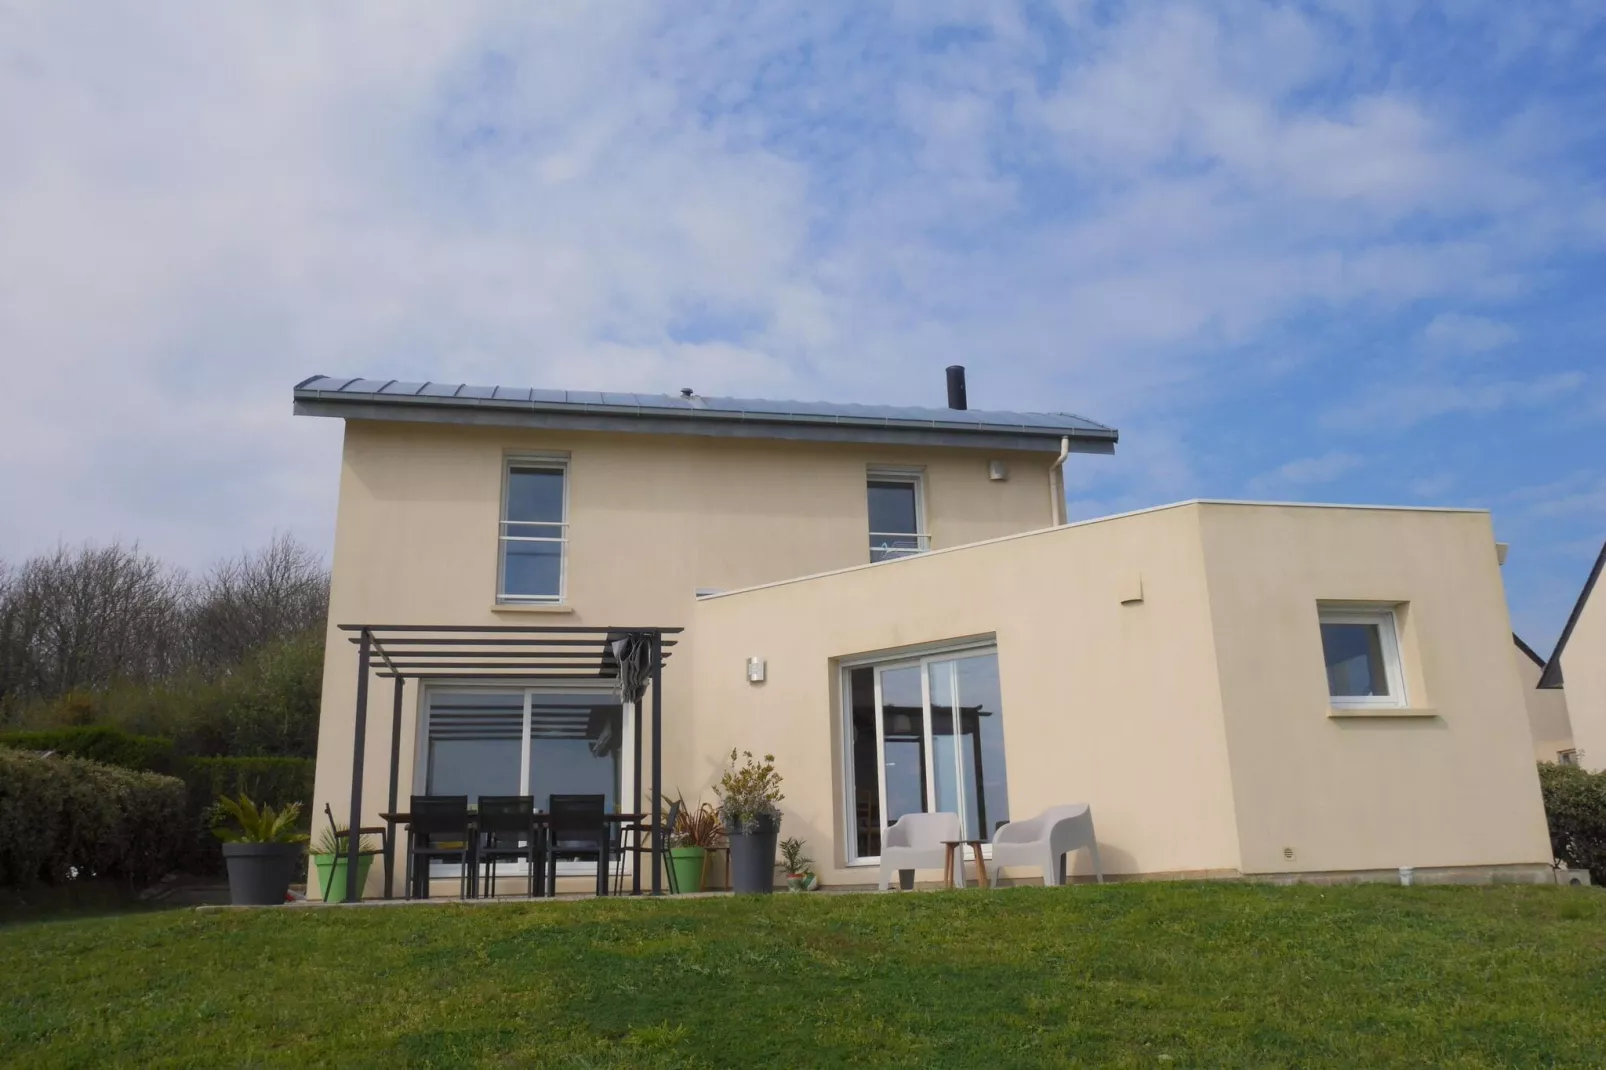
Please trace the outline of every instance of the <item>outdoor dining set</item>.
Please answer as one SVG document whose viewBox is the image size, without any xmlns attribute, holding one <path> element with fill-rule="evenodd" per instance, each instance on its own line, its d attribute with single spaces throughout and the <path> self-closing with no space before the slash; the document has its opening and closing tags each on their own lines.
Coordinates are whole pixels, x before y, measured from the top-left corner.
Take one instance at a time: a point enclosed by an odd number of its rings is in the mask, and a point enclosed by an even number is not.
<svg viewBox="0 0 1606 1070">
<path fill-rule="evenodd" d="M 623 844 L 629 836 L 640 849 L 652 835 L 667 831 L 649 819 L 650 814 L 609 812 L 602 794 L 553 794 L 545 810 L 538 809 L 532 796 L 480 796 L 472 808 L 466 795 L 413 795 L 407 812 L 381 813 L 388 826 L 388 842 L 397 844 L 396 827 L 404 826 L 405 893 L 408 898 L 428 898 L 433 862 L 460 867 L 459 892 L 462 897 L 495 896 L 500 866 L 522 864 L 529 897 L 555 896 L 559 857 L 596 862 L 596 895 L 608 895 L 609 865 L 614 862 L 614 893 L 624 888 L 624 858 L 632 850 Z"/>
</svg>

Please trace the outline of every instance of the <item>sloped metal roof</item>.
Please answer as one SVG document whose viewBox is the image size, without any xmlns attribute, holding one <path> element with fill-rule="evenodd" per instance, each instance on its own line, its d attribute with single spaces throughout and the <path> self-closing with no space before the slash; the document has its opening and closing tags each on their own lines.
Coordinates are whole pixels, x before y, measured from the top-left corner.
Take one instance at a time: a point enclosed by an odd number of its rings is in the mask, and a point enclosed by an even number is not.
<svg viewBox="0 0 1606 1070">
<path fill-rule="evenodd" d="M 380 420 L 400 420 L 676 434 L 693 434 L 833 441 L 888 442 L 1057 451 L 1063 437 L 1079 452 L 1113 452 L 1117 430 L 1073 414 L 1029 413 L 737 398 L 556 390 L 514 387 L 319 376 L 297 383 L 293 394 L 297 414 Z"/>
</svg>

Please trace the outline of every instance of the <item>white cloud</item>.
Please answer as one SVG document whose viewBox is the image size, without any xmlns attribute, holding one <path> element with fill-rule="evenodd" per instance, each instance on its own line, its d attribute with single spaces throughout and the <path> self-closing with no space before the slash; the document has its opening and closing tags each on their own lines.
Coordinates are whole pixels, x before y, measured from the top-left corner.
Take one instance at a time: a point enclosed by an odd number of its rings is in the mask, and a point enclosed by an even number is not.
<svg viewBox="0 0 1606 1070">
<path fill-rule="evenodd" d="M 1141 3 L 1107 10 L 1066 3 L 1061 48 L 1017 5 L 955 2 L 895 8 L 760 5 L 747 12 L 671 11 L 650 3 L 276 5 L 100 4 L 92 21 L 64 5 L 13 6 L 0 16 L 0 98 L 27 104 L 0 110 L 0 344 L 9 366 L 0 405 L 0 452 L 28 460 L 1 471 L 0 553 L 25 554 L 56 539 L 126 535 L 188 560 L 230 551 L 284 527 L 323 542 L 331 525 L 339 425 L 289 416 L 289 385 L 312 372 L 939 403 L 942 364 L 969 363 L 976 405 L 1077 410 L 1124 427 L 1117 459 L 1087 458 L 1083 500 L 1135 504 L 1199 491 L 1190 424 L 1204 406 L 1252 394 L 1268 372 L 1238 352 L 1311 311 L 1357 320 L 1449 297 L 1463 308 L 1524 293 L 1555 248 L 1605 240 L 1598 190 L 1553 162 L 1573 129 L 1530 109 L 1525 120 L 1473 122 L 1423 83 L 1396 76 L 1371 24 L 1395 17 L 1381 8 L 1330 17 L 1291 7 Z M 1406 384 L 1358 407 L 1398 422 L 1553 403 L 1583 382 L 1565 373 Z M 1288 486 L 1321 479 L 1320 453 L 1266 474 Z"/>
<path fill-rule="evenodd" d="M 1510 325 L 1497 320 L 1481 316 L 1444 312 L 1436 315 L 1422 331 L 1422 341 L 1430 351 L 1454 354 L 1478 354 L 1501 348 L 1515 342 L 1519 335 Z"/>
<path fill-rule="evenodd" d="M 1249 480 L 1247 485 L 1252 494 L 1261 495 L 1300 490 L 1329 483 L 1364 466 L 1365 459 L 1355 454 L 1341 451 L 1332 451 L 1316 456 L 1294 459 Z"/>
<path fill-rule="evenodd" d="M 1380 380 L 1370 387 L 1366 395 L 1330 409 L 1322 416 L 1322 424 L 1329 429 L 1373 434 L 1398 432 L 1448 414 L 1488 415 L 1507 409 L 1531 409 L 1553 405 L 1576 395 L 1589 379 L 1582 372 L 1560 372 L 1522 380 L 1483 376 L 1454 380 L 1435 378 Z"/>
</svg>

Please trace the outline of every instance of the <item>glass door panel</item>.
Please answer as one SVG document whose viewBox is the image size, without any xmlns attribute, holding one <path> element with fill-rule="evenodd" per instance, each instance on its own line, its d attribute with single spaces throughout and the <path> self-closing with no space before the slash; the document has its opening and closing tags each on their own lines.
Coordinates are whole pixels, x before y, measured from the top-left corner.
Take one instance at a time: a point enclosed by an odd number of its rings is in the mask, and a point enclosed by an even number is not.
<svg viewBox="0 0 1606 1070">
<path fill-rule="evenodd" d="M 1000 687 L 996 652 L 979 656 L 957 659 L 952 663 L 957 689 L 960 726 L 958 750 L 964 793 L 963 817 L 967 836 L 989 842 L 998 825 L 1009 820 Z"/>
<path fill-rule="evenodd" d="M 904 814 L 923 812 L 926 808 L 929 761 L 921 668 L 917 665 L 879 670 L 877 676 L 878 708 L 881 723 L 884 818 L 886 824 L 891 824 Z"/>
<path fill-rule="evenodd" d="M 528 759 L 529 793 L 535 797 L 537 808 L 546 810 L 552 794 L 595 794 L 604 796 L 606 810 L 615 811 L 619 800 L 622 705 L 612 694 L 557 694 L 532 691 Z"/>
<path fill-rule="evenodd" d="M 510 795 L 519 793 L 521 780 L 520 744 L 523 732 L 524 692 L 465 691 L 461 692 L 432 692 L 429 701 L 425 794 L 467 795 L 472 805 L 480 795 Z"/>
<path fill-rule="evenodd" d="M 882 818 L 879 766 L 880 742 L 876 701 L 875 670 L 869 666 L 853 669 L 849 672 L 846 702 L 849 708 L 849 753 L 851 765 L 853 840 L 855 857 L 875 857 L 881 853 Z"/>
<path fill-rule="evenodd" d="M 932 781 L 934 789 L 933 812 L 963 813 L 960 796 L 963 781 L 958 772 L 959 746 L 962 741 L 955 719 L 955 680 L 952 660 L 928 663 L 927 669 L 930 703 L 930 718 L 932 741 Z"/>
</svg>

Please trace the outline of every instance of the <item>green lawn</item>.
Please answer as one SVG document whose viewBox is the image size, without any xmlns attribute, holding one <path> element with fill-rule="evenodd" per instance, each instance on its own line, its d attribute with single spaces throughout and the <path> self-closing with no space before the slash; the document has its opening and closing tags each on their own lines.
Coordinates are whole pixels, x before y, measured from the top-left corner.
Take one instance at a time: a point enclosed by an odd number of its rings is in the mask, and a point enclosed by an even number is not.
<svg viewBox="0 0 1606 1070">
<path fill-rule="evenodd" d="M 0 1060 L 19 1066 L 818 1066 L 1606 1066 L 1606 895 L 1594 889 L 1330 887 L 1152 884 L 871 896 L 782 895 L 766 898 L 154 914 L 44 922 L 0 928 Z"/>
</svg>

